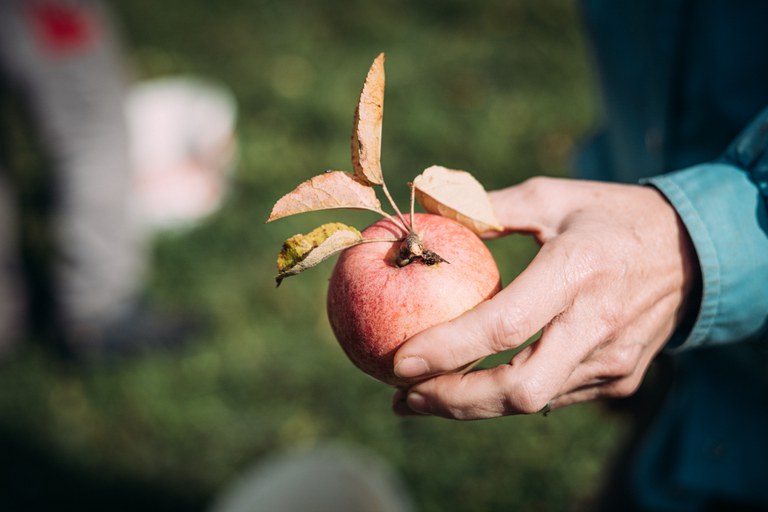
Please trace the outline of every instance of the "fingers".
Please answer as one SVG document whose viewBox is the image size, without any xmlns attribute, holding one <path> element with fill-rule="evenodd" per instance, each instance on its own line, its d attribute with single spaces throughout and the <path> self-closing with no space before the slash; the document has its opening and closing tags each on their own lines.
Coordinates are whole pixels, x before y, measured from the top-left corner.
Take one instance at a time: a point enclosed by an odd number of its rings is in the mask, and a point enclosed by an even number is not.
<svg viewBox="0 0 768 512">
<path fill-rule="evenodd" d="M 395 409 L 402 414 L 412 412 L 462 420 L 472 420 L 519 414 L 533 414 L 542 409 L 547 403 L 551 392 L 543 379 L 532 378 L 518 366 L 507 364 L 462 375 L 456 374 L 442 375 L 421 383 L 402 393 Z"/>
<path fill-rule="evenodd" d="M 517 347 L 533 336 L 565 309 L 571 292 L 567 289 L 569 285 L 563 274 L 552 269 L 564 268 L 565 264 L 553 248 L 544 248 L 522 274 L 496 296 L 450 322 L 441 324 L 416 335 L 405 343 L 397 352 L 394 359 L 396 376 L 408 379 L 423 378 L 452 371 L 488 355 Z"/>
<path fill-rule="evenodd" d="M 409 410 L 456 419 L 478 419 L 517 414 L 530 414 L 538 412 L 559 393 L 570 376 L 594 348 L 601 334 L 577 333 L 572 329 L 575 324 L 563 321 L 551 325 L 537 342 L 528 347 L 507 364 L 462 375 L 442 375 L 418 384 L 399 396 L 395 406 L 396 413 L 407 414 Z"/>
<path fill-rule="evenodd" d="M 640 317 L 636 324 L 627 329 L 628 338 L 614 339 L 609 327 L 602 327 L 597 323 L 580 323 L 571 321 L 583 315 L 585 307 L 578 307 L 576 312 L 560 319 L 547 328 L 540 340 L 514 358 L 509 364 L 464 375 L 447 375 L 434 378 L 419 384 L 396 397 L 395 412 L 405 415 L 417 413 L 435 415 L 456 419 L 479 419 L 514 414 L 534 414 L 548 404 L 554 409 L 602 397 L 624 397 L 633 394 L 639 386 L 658 348 L 669 335 L 667 327 L 656 331 L 647 329 L 658 309 L 663 308 L 659 303 Z M 651 343 L 641 342 L 645 335 L 651 337 Z"/>
<path fill-rule="evenodd" d="M 554 409 L 601 398 L 622 398 L 630 396 L 635 393 L 641 384 L 652 358 L 644 356 L 633 369 L 626 374 L 615 377 L 594 377 L 576 388 L 569 382 L 563 388 L 569 390 L 561 394 L 551 401 L 552 407 Z"/>
<path fill-rule="evenodd" d="M 653 359 L 674 330 L 674 323 L 660 321 L 659 317 L 671 308 L 672 299 L 668 298 L 659 301 L 637 318 L 635 322 L 624 330 L 622 338 L 598 348 L 575 370 L 564 384 L 559 396 L 554 401 L 558 407 L 599 397 L 608 397 L 617 398 L 629 396 L 635 392 L 641 383 Z"/>
</svg>

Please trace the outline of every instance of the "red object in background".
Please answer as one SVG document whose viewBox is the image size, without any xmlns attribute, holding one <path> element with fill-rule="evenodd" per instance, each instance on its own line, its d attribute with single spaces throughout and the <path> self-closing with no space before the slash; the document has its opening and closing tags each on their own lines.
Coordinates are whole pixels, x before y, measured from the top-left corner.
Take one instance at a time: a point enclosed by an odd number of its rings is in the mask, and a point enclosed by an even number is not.
<svg viewBox="0 0 768 512">
<path fill-rule="evenodd" d="M 48 53 L 63 56 L 81 52 L 89 48 L 97 38 L 98 33 L 97 16 L 86 6 L 66 1 L 44 0 L 32 2 L 27 11 L 28 16 L 42 48 Z"/>
</svg>

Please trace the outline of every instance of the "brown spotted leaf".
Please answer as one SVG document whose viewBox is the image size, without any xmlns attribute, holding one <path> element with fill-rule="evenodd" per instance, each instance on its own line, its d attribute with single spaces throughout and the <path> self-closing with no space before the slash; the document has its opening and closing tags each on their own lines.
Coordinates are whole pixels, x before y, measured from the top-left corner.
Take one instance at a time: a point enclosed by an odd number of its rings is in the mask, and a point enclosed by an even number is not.
<svg viewBox="0 0 768 512">
<path fill-rule="evenodd" d="M 276 202 L 266 223 L 280 218 L 295 214 L 319 210 L 343 208 L 364 209 L 381 213 L 381 206 L 373 188 L 350 173 L 342 171 L 329 171 L 304 182 Z"/>
<path fill-rule="evenodd" d="M 297 234 L 285 241 L 277 259 L 277 265 L 278 275 L 275 277 L 278 287 L 284 278 L 295 275 L 315 266 L 331 256 L 345 249 L 361 242 L 362 236 L 360 232 L 354 228 L 341 223 L 327 223 L 306 234 Z"/>
<path fill-rule="evenodd" d="M 456 220 L 478 234 L 490 231 L 499 231 L 503 229 L 498 221 L 489 198 L 483 186 L 468 172 L 460 170 L 453 170 L 438 166 L 432 166 L 416 177 L 413 183 L 417 200 L 427 212 L 441 215 Z"/>
<path fill-rule="evenodd" d="M 355 174 L 360 178 L 372 184 L 383 185 L 383 176 L 380 161 L 385 80 L 384 67 L 384 53 L 381 53 L 374 61 L 369 70 L 363 86 L 355 113 L 351 145 L 352 161 Z"/>
</svg>

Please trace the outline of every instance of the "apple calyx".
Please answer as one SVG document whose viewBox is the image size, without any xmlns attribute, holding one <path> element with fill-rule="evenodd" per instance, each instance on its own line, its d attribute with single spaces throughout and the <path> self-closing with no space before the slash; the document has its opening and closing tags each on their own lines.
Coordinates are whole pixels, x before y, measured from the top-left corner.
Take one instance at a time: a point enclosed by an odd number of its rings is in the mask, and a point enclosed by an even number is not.
<svg viewBox="0 0 768 512">
<path fill-rule="evenodd" d="M 429 266 L 444 262 L 449 263 L 436 253 L 425 248 L 420 236 L 416 233 L 412 231 L 404 238 L 400 246 L 396 260 L 397 267 L 404 267 L 409 264 L 418 261 Z"/>
</svg>

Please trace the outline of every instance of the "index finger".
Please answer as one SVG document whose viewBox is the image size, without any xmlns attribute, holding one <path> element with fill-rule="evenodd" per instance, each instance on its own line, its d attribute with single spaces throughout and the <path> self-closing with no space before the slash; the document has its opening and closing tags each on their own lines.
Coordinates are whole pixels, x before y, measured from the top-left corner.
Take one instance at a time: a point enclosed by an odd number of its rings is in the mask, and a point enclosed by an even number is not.
<svg viewBox="0 0 768 512">
<path fill-rule="evenodd" d="M 545 326 L 565 309 L 569 300 L 568 281 L 563 273 L 564 261 L 560 257 L 557 243 L 544 246 L 531 263 L 515 280 L 495 296 L 455 319 L 423 331 L 404 343 L 394 356 L 395 374 L 406 379 L 422 378 L 453 371 L 486 356 L 518 347 Z"/>
</svg>

